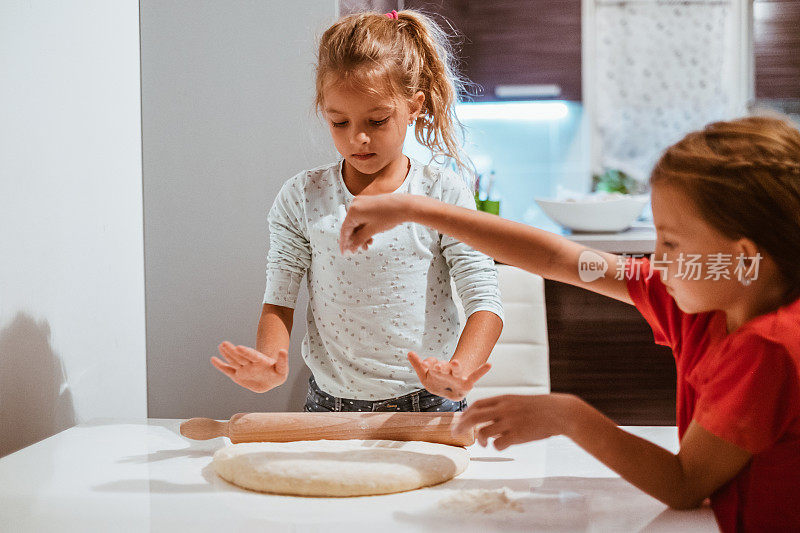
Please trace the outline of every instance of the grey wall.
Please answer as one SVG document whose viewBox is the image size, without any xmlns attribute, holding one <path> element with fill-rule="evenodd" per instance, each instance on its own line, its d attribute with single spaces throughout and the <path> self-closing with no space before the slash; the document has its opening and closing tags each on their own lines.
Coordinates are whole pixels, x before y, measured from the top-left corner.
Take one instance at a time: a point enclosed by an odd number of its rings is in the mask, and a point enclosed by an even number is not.
<svg viewBox="0 0 800 533">
<path fill-rule="evenodd" d="M 334 160 L 334 153 L 330 139 L 312 109 L 315 39 L 335 20 L 339 6 L 334 0 L 272 1 L 175 1 L 141 0 L 142 126 L 148 405 L 149 417 L 185 418 L 195 416 L 226 418 L 237 412 L 301 410 L 309 374 L 299 356 L 300 341 L 305 333 L 305 293 L 298 302 L 290 352 L 290 378 L 283 386 L 262 395 L 241 388 L 211 366 L 209 360 L 222 340 L 254 346 L 264 287 L 264 271 L 268 242 L 267 213 L 282 183 L 297 172 Z"/>
</svg>

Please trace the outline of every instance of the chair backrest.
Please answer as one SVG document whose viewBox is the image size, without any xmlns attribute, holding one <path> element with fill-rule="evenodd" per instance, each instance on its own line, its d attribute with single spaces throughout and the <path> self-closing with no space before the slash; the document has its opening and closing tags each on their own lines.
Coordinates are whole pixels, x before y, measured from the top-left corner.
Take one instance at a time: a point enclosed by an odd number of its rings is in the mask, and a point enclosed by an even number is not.
<svg viewBox="0 0 800 533">
<path fill-rule="evenodd" d="M 544 282 L 540 276 L 508 265 L 497 265 L 499 286 L 505 315 L 503 331 L 489 359 L 493 367 L 476 385 L 467 397 L 468 402 L 487 397 L 505 394 L 545 394 L 550 392 L 549 363 L 549 351 L 544 296 Z M 465 323 L 463 307 L 453 284 L 453 292 L 462 327 Z"/>
</svg>

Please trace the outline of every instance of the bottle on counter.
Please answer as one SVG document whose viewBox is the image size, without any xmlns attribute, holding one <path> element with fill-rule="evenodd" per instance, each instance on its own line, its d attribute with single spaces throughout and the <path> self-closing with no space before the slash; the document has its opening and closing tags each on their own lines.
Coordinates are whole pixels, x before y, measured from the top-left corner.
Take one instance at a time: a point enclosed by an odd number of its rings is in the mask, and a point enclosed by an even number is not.
<svg viewBox="0 0 800 533">
<path fill-rule="evenodd" d="M 495 171 L 491 170 L 486 186 L 485 196 L 481 204 L 481 210 L 497 215 L 500 215 L 500 197 L 496 187 L 495 176 Z"/>
</svg>

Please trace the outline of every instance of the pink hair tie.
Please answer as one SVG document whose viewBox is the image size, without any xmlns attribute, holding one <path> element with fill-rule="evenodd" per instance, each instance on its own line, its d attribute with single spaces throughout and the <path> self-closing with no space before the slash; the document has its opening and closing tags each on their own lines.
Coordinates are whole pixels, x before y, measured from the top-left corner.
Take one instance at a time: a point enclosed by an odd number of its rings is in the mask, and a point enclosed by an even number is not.
<svg viewBox="0 0 800 533">
<path fill-rule="evenodd" d="M 386 13 L 385 16 L 391 19 L 399 20 L 398 19 L 398 14 L 396 10 L 392 10 L 390 13 Z"/>
</svg>

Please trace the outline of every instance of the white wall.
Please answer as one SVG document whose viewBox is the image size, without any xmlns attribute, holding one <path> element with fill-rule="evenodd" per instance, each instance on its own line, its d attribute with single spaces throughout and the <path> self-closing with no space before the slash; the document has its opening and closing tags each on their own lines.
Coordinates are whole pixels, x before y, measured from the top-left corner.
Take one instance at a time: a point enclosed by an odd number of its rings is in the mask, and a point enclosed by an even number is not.
<svg viewBox="0 0 800 533">
<path fill-rule="evenodd" d="M 0 456 L 93 417 L 140 417 L 146 414 L 143 272 L 138 2 L 134 0 L 84 0 L 69 2 L 33 0 L 0 2 L 0 300 Z"/>
<path fill-rule="evenodd" d="M 150 417 L 186 418 L 196 416 L 227 418 L 236 412 L 300 410 L 305 398 L 308 372 L 299 355 L 300 341 L 305 333 L 305 295 L 298 302 L 290 354 L 290 376 L 286 384 L 265 394 L 255 394 L 235 384 L 208 363 L 222 340 L 254 346 L 263 293 L 268 241 L 267 213 L 282 183 L 297 172 L 333 161 L 332 142 L 312 110 L 315 40 L 336 17 L 338 8 L 336 0 L 304 0 L 300 2 L 228 0 L 141 0 L 143 158 L 147 328 L 148 405 Z"/>
</svg>

